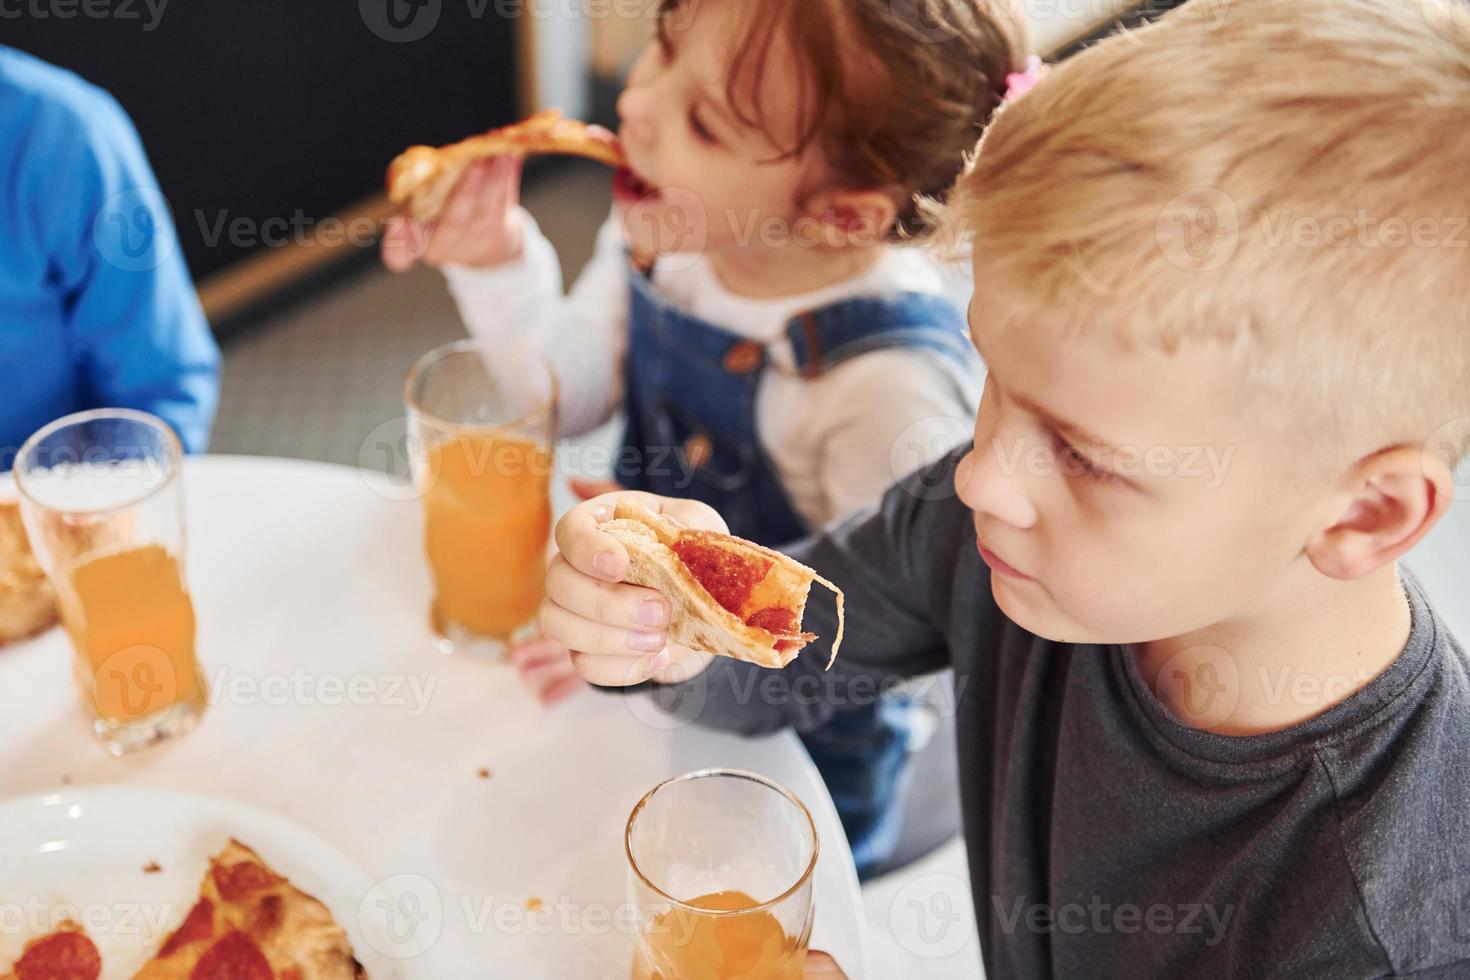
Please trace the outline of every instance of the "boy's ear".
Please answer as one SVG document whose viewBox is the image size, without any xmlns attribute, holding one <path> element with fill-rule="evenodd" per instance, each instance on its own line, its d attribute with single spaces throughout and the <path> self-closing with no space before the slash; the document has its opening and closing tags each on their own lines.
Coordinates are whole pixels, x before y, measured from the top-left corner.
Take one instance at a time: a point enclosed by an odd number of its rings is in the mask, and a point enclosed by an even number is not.
<svg viewBox="0 0 1470 980">
<path fill-rule="evenodd" d="M 806 202 L 807 211 L 819 219 L 827 229 L 826 241 L 859 245 L 879 244 L 884 240 L 897 218 L 897 206 L 893 195 L 881 189 L 855 190 L 821 191 Z"/>
<path fill-rule="evenodd" d="M 1334 499 L 1346 502 L 1331 525 L 1315 533 L 1306 545 L 1306 554 L 1314 566 L 1325 575 L 1342 580 L 1358 579 L 1399 558 L 1421 540 L 1447 511 L 1453 497 L 1453 478 L 1448 466 L 1437 454 L 1423 447 L 1399 447 L 1381 451 L 1358 462 L 1346 476 L 1342 490 Z"/>
</svg>

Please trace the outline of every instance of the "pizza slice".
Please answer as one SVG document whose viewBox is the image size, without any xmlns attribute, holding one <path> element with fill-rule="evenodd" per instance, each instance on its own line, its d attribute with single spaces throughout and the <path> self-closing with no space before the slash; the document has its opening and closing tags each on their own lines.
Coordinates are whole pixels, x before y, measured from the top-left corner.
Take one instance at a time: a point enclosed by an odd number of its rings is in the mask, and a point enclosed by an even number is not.
<svg viewBox="0 0 1470 980">
<path fill-rule="evenodd" d="M 47 628 L 57 621 L 57 611 L 54 593 L 31 548 L 15 501 L 0 500 L 0 645 L 29 637 Z"/>
<path fill-rule="evenodd" d="M 603 128 L 564 117 L 559 110 L 548 109 L 520 122 L 443 147 L 415 146 L 406 150 L 391 163 L 386 177 L 389 200 L 399 206 L 407 205 L 415 218 L 426 221 L 437 218 L 465 170 L 479 160 L 509 154 L 561 154 L 587 157 L 616 168 L 624 165 L 623 151 L 615 135 Z"/>
<path fill-rule="evenodd" d="M 101 971 L 101 959 L 98 949 L 81 927 L 69 921 L 64 921 L 50 934 L 28 942 L 20 958 L 9 973 L 0 980 L 97 980 Z"/>
<path fill-rule="evenodd" d="M 731 535 L 683 528 L 627 497 L 619 499 L 613 519 L 601 527 L 624 545 L 631 558 L 627 582 L 659 590 L 671 604 L 670 640 L 688 647 L 773 668 L 785 667 L 817 636 L 800 629 L 812 582 L 818 582 L 836 593 L 838 626 L 828 663 L 829 669 L 841 644 L 844 625 L 843 595 L 836 587 L 809 568 L 780 553 Z"/>
<path fill-rule="evenodd" d="M 348 937 L 321 902 L 295 888 L 246 846 L 233 839 L 211 862 L 200 889 L 200 897 L 183 922 L 164 943 L 154 958 L 135 975 L 134 980 L 364 980 L 366 974 L 355 958 Z"/>
</svg>

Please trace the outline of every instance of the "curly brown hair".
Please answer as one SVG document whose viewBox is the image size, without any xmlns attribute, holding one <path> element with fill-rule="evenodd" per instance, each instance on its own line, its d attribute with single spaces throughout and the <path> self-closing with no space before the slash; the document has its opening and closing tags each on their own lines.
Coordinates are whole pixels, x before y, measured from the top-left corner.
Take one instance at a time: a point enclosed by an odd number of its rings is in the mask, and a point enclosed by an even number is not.
<svg viewBox="0 0 1470 980">
<path fill-rule="evenodd" d="M 738 0 L 745 5 L 743 27 L 727 77 L 727 101 L 739 120 L 777 142 L 751 81 L 763 77 L 774 44 L 782 41 L 806 70 L 795 98 L 801 114 L 797 140 L 784 146 L 780 160 L 797 156 L 815 144 L 823 154 L 835 181 L 854 188 L 892 188 L 897 198 L 897 218 L 888 235 L 892 241 L 918 237 L 932 225 L 920 202 L 942 200 L 1004 96 L 1009 73 L 1024 70 L 1030 42 L 1024 18 L 1010 0 Z M 663 36 L 677 11 L 702 0 L 662 0 L 657 27 Z"/>
</svg>

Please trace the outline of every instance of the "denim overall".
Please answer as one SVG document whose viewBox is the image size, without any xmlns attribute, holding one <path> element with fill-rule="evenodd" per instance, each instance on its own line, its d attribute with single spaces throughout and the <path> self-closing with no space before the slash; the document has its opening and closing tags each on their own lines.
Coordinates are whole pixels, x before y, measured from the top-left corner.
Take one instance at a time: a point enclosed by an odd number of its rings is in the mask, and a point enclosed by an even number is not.
<svg viewBox="0 0 1470 980">
<path fill-rule="evenodd" d="M 614 474 L 623 487 L 707 502 L 726 519 L 732 533 L 774 548 L 788 544 L 814 531 L 795 511 L 760 443 L 756 420 L 756 393 L 769 357 L 764 346 L 688 314 L 656 293 L 646 275 L 630 267 L 630 330 L 625 370 L 627 423 Z M 873 870 L 891 854 L 901 829 L 901 788 L 906 767 L 911 704 L 886 697 L 839 713 L 824 727 L 800 735 L 833 796 L 860 873 Z M 921 293 L 899 293 L 893 296 L 852 298 L 793 317 L 786 329 L 801 377 L 811 379 L 847 359 L 883 348 L 924 348 L 935 351 L 974 371 L 978 365 L 962 314 L 945 298 Z"/>
</svg>

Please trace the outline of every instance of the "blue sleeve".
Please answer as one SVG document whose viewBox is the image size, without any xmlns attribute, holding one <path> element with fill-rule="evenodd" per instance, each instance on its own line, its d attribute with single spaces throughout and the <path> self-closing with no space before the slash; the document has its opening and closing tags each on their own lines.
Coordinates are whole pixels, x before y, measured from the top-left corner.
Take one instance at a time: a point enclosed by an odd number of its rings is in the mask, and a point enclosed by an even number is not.
<svg viewBox="0 0 1470 980">
<path fill-rule="evenodd" d="M 133 125 L 116 101 L 100 92 L 69 121 L 68 133 L 53 131 L 40 204 L 56 281 L 61 290 L 68 348 L 93 404 L 141 409 L 157 415 L 173 425 L 188 452 L 204 451 L 218 401 L 220 356 L 179 249 L 173 221 Z"/>
</svg>

